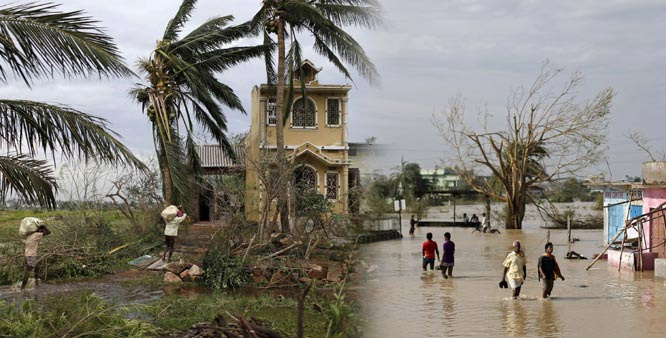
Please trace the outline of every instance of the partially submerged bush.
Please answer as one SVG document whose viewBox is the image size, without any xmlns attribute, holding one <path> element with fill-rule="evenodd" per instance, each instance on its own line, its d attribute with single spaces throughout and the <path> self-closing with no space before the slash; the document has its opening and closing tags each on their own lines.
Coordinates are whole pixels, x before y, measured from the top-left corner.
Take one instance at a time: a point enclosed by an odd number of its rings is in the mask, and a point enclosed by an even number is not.
<svg viewBox="0 0 666 338">
<path fill-rule="evenodd" d="M 201 280 L 202 284 L 207 287 L 215 289 L 225 289 L 229 288 L 234 289 L 246 285 L 249 281 L 249 275 L 239 258 L 228 255 L 226 251 L 217 244 L 209 249 L 203 261 L 203 265 L 205 272 Z"/>
</svg>

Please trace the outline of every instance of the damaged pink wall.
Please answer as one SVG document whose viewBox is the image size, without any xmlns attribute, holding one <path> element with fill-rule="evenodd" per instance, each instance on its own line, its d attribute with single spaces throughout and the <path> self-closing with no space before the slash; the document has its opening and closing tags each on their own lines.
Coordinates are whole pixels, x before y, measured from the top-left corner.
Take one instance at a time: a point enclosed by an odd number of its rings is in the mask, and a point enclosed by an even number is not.
<svg viewBox="0 0 666 338">
<path fill-rule="evenodd" d="M 650 209 L 658 207 L 662 203 L 666 202 L 666 188 L 650 188 L 643 186 L 642 196 L 643 214 L 650 212 Z M 650 228 L 649 224 L 645 224 L 644 229 L 644 235 L 646 239 L 648 246 L 652 247 L 650 236 Z"/>
</svg>

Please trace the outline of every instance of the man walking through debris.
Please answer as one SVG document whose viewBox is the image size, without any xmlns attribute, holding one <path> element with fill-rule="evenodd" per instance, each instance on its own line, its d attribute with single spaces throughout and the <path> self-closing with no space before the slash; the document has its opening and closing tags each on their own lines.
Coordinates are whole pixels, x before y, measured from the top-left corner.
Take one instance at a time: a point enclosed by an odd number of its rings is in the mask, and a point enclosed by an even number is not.
<svg viewBox="0 0 666 338">
<path fill-rule="evenodd" d="M 556 261 L 555 256 L 552 255 L 553 249 L 553 244 L 549 242 L 545 244 L 545 254 L 540 257 L 538 261 L 538 275 L 542 285 L 542 298 L 546 298 L 550 297 L 554 284 L 555 279 L 559 277 L 564 281 L 565 279 L 562 275 L 560 271 L 558 263 Z"/>
<path fill-rule="evenodd" d="M 503 263 L 504 269 L 500 286 L 504 285 L 505 289 L 507 280 L 508 278 L 508 285 L 513 289 L 513 298 L 517 299 L 520 293 L 522 285 L 526 278 L 526 266 L 527 262 L 524 251 L 522 251 L 520 242 L 516 240 L 513 243 L 513 250 L 508 254 Z"/>
<path fill-rule="evenodd" d="M 23 239 L 25 246 L 24 259 L 25 257 L 25 271 L 21 286 L 21 290 L 25 289 L 32 271 L 34 270 L 35 286 L 38 286 L 39 282 L 38 276 L 39 274 L 39 267 L 37 255 L 38 244 L 42 237 L 51 233 L 46 227 L 42 219 L 31 217 L 26 217 L 21 222 L 19 230 L 19 234 Z"/>
<path fill-rule="evenodd" d="M 415 226 L 417 222 L 414 215 L 412 215 L 410 221 L 410 225 L 409 234 L 412 235 L 414 234 L 415 230 Z"/>
<path fill-rule="evenodd" d="M 178 229 L 179 225 L 187 216 L 183 211 L 182 206 L 178 206 L 170 205 L 164 209 L 161 213 L 162 217 L 166 223 L 164 234 L 165 236 L 165 250 L 162 256 L 162 260 L 169 262 L 172 256 L 175 246 L 175 241 L 178 234 Z"/>
</svg>

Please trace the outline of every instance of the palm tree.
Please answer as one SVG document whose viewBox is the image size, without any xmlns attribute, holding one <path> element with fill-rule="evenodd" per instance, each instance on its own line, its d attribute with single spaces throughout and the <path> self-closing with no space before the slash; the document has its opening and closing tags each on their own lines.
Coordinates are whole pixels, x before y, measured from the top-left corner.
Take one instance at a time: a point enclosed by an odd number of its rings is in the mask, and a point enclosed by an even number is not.
<svg viewBox="0 0 666 338">
<path fill-rule="evenodd" d="M 225 45 L 248 35 L 250 31 L 248 25 L 228 26 L 234 16 L 213 17 L 183 37 L 179 36 L 183 27 L 188 22 L 197 0 L 184 0 L 176 14 L 168 23 L 163 35 L 148 58 L 139 60 L 138 67 L 145 76 L 147 85 L 140 84 L 131 91 L 146 113 L 152 123 L 154 143 L 160 168 L 162 172 L 165 201 L 169 203 L 186 202 L 193 186 L 189 178 L 193 170 L 196 178 L 199 171 L 199 160 L 195 150 L 194 132 L 195 124 L 211 134 L 229 156 L 234 157 L 233 150 L 226 136 L 226 119 L 222 109 L 222 105 L 245 113 L 239 99 L 231 88 L 216 79 L 215 74 L 252 58 L 263 56 L 264 46 L 223 48 Z M 181 126 L 184 130 L 184 141 L 180 131 Z"/>
<path fill-rule="evenodd" d="M 305 83 L 302 72 L 294 73 L 300 68 L 302 57 L 302 49 L 297 37 L 297 33 L 309 33 L 314 40 L 314 50 L 335 65 L 337 69 L 351 80 L 351 75 L 345 64 L 351 65 L 365 78 L 371 83 L 379 78 L 376 68 L 358 42 L 342 28 L 348 26 L 374 28 L 381 24 L 378 1 L 372 0 L 263 0 L 261 8 L 249 23 L 255 33 L 263 35 L 264 44 L 274 46 L 264 52 L 268 85 L 275 85 L 277 81 L 276 96 L 276 134 L 277 156 L 279 165 L 284 165 L 285 160 L 284 139 L 284 122 L 288 117 L 293 95 L 293 80 L 296 75 L 300 79 L 302 95 L 305 96 Z M 288 214 L 286 189 L 281 189 L 282 193 L 278 201 L 283 232 L 288 229 Z M 271 37 L 272 32 L 277 35 L 277 74 L 274 65 L 275 40 Z M 289 85 L 287 89 L 287 99 L 285 103 L 285 86 L 288 69 Z M 286 52 L 286 38 L 290 38 L 289 56 Z"/>
<path fill-rule="evenodd" d="M 9 195 L 17 196 L 29 203 L 35 203 L 47 207 L 56 207 L 55 195 L 57 187 L 52 168 L 47 161 L 33 158 L 40 152 L 54 156 L 59 151 L 65 158 L 80 157 L 87 159 L 97 159 L 111 163 L 128 163 L 141 168 L 145 167 L 117 138 L 117 134 L 110 130 L 106 120 L 92 116 L 66 106 L 23 100 L 0 99 L 0 147 L 5 152 L 0 157 L 0 197 L 3 201 Z M 63 12 L 57 10 L 58 5 L 30 3 L 21 5 L 7 5 L 0 7 L 0 80 L 6 82 L 11 73 L 22 80 L 29 87 L 34 79 L 53 77 L 56 73 L 67 77 L 96 75 L 107 77 L 127 76 L 132 72 L 125 66 L 111 37 L 103 33 L 95 20 L 84 15 L 83 11 Z"/>
</svg>

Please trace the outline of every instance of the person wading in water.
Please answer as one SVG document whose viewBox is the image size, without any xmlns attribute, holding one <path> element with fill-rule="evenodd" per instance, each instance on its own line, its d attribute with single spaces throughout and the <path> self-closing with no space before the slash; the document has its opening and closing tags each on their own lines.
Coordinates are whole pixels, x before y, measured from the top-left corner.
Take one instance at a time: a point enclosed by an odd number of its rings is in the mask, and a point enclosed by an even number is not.
<svg viewBox="0 0 666 338">
<path fill-rule="evenodd" d="M 542 288 L 542 298 L 546 298 L 550 297 L 554 284 L 555 279 L 558 277 L 564 281 L 565 279 L 562 275 L 560 271 L 558 263 L 556 261 L 555 256 L 552 255 L 553 249 L 553 244 L 549 242 L 545 244 L 545 253 L 539 258 L 537 268 L 538 266 L 539 278 L 541 280 Z"/>
<path fill-rule="evenodd" d="M 442 259 L 441 268 L 442 274 L 444 278 L 448 278 L 452 278 L 452 272 L 454 265 L 454 259 L 455 245 L 453 241 L 451 241 L 451 235 L 448 231 L 444 234 L 445 240 L 443 247 L 443 255 Z M 447 276 L 447 270 L 448 272 L 448 277 Z"/>
<path fill-rule="evenodd" d="M 425 272 L 427 270 L 427 266 L 430 265 L 430 270 L 434 270 L 434 266 L 435 258 L 436 257 L 438 262 L 440 259 L 439 252 L 437 243 L 431 239 L 433 237 L 432 233 L 427 233 L 426 238 L 428 239 L 422 244 L 423 263 L 422 267 Z"/>
<path fill-rule="evenodd" d="M 417 222 L 414 215 L 412 215 L 410 221 L 410 225 L 409 234 L 412 235 L 414 234 L 415 230 L 415 226 Z"/>
<path fill-rule="evenodd" d="M 520 242 L 516 240 L 513 243 L 513 250 L 508 254 L 503 263 L 504 269 L 500 286 L 505 285 L 505 287 L 508 278 L 508 284 L 513 290 L 513 298 L 517 299 L 520 293 L 522 284 L 523 284 L 526 278 L 526 266 L 527 262 L 524 251 L 522 251 Z"/>
</svg>

